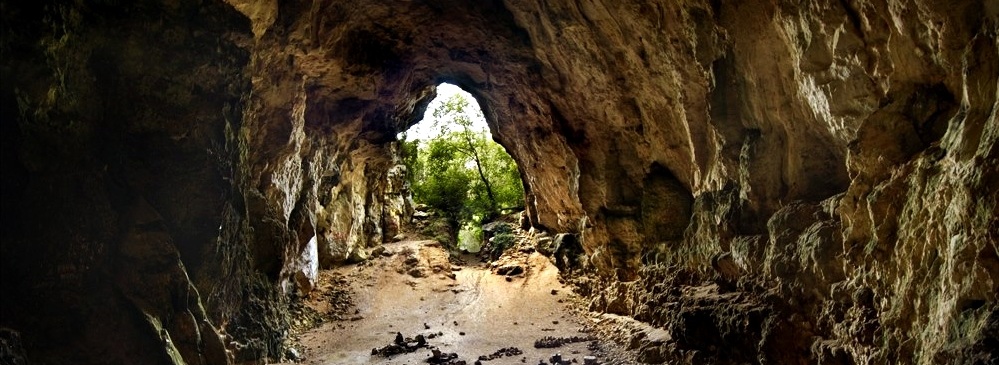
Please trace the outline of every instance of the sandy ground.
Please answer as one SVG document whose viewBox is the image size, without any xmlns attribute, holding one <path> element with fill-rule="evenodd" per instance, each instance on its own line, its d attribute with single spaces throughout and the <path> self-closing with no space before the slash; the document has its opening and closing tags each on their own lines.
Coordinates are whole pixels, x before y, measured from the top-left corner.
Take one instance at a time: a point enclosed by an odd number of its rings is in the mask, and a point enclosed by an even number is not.
<svg viewBox="0 0 999 365">
<path fill-rule="evenodd" d="M 572 293 L 558 281 L 558 271 L 547 258 L 538 254 L 523 254 L 518 262 L 525 272 L 510 278 L 495 274 L 485 264 L 471 262 L 472 256 L 465 265 L 451 265 L 444 250 L 431 241 L 406 241 L 385 245 L 387 253 L 361 264 L 337 268 L 337 273 L 344 276 L 349 284 L 356 309 L 343 319 L 326 323 L 299 336 L 305 364 L 423 364 L 430 355 L 429 349 L 388 357 L 372 354 L 372 349 L 390 345 L 398 332 L 408 337 L 441 333 L 427 342 L 443 351 L 456 353 L 470 365 L 474 364 L 480 355 L 488 355 L 504 348 L 515 347 L 523 351 L 522 355 L 483 361 L 483 364 L 536 364 L 559 352 L 567 360 L 576 359 L 578 364 L 583 364 L 583 356 L 591 354 L 587 342 L 573 343 L 554 349 L 534 349 L 535 340 L 548 336 L 558 337 L 589 336 L 583 329 L 592 321 L 584 315 L 571 309 Z M 605 347 L 614 345 L 601 343 Z"/>
</svg>

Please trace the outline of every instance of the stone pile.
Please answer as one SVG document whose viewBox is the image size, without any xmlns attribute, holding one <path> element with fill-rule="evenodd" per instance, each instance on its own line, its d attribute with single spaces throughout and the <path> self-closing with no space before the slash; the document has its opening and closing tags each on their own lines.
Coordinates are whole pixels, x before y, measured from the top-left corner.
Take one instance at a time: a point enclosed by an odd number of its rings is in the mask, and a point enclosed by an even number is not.
<svg viewBox="0 0 999 365">
<path fill-rule="evenodd" d="M 492 354 L 479 356 L 478 361 L 488 361 L 504 357 L 509 357 L 521 355 L 524 353 L 519 348 L 513 347 L 509 347 L 498 350 Z"/>
<path fill-rule="evenodd" d="M 566 344 L 572 343 L 593 341 L 597 340 L 591 336 L 578 336 L 560 337 L 546 336 L 535 341 L 534 346 L 536 348 L 555 348 L 560 347 Z"/>
<path fill-rule="evenodd" d="M 436 348 L 432 348 L 432 356 L 426 360 L 427 363 L 437 365 L 466 365 L 466 361 L 462 360 L 458 360 L 458 356 L 457 353 L 449 353 L 443 352 Z"/>
<path fill-rule="evenodd" d="M 579 363 L 577 359 L 575 358 L 570 359 L 563 357 L 560 353 L 556 353 L 549 358 L 548 362 L 543 361 L 545 360 L 540 360 L 538 365 L 570 365 Z M 583 365 L 599 365 L 595 356 L 583 356 Z"/>
<path fill-rule="evenodd" d="M 426 348 L 428 347 L 426 339 L 423 335 L 417 335 L 413 338 L 406 338 L 398 331 L 392 344 L 379 348 L 372 349 L 372 356 L 378 355 L 387 357 L 404 353 L 411 353 L 416 351 L 421 348 Z"/>
</svg>

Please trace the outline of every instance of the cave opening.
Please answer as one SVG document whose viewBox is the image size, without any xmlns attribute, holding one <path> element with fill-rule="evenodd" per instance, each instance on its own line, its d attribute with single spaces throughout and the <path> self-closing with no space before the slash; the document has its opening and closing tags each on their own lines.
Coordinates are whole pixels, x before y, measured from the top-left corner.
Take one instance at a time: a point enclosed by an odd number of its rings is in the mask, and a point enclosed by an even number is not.
<svg viewBox="0 0 999 365">
<path fill-rule="evenodd" d="M 455 249 L 475 253 L 479 252 L 487 238 L 492 240 L 491 249 L 500 252 L 513 242 L 512 227 L 523 209 L 524 187 L 517 164 L 504 147 L 494 140 L 485 116 L 475 97 L 457 85 L 442 82 L 436 87 L 437 95 L 428 105 L 420 122 L 399 133 L 400 153 L 407 170 L 407 177 L 414 201 L 421 212 L 430 211 L 441 220 L 416 227 L 421 233 Z"/>
</svg>

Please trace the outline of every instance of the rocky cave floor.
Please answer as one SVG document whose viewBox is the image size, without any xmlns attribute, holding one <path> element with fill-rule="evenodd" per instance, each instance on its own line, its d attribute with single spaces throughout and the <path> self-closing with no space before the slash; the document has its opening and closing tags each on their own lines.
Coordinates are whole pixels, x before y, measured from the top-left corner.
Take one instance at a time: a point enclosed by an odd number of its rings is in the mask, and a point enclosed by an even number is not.
<svg viewBox="0 0 999 365">
<path fill-rule="evenodd" d="M 585 311 L 586 304 L 563 283 L 558 270 L 547 257 L 535 252 L 509 251 L 490 264 L 471 254 L 452 258 L 441 245 L 431 240 L 407 240 L 378 247 L 370 259 L 361 263 L 322 271 L 316 289 L 296 306 L 284 364 L 522 364 L 584 364 L 586 355 L 595 357 L 598 364 L 636 364 L 636 354 L 624 348 L 626 339 L 642 329 L 615 316 Z M 560 353 L 562 362 L 552 357 Z"/>
</svg>

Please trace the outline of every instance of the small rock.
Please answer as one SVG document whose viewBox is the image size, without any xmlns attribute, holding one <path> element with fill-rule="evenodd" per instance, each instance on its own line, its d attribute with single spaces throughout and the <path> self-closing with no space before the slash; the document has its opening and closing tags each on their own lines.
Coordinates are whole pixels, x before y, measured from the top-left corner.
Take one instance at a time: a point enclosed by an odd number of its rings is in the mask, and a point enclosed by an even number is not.
<svg viewBox="0 0 999 365">
<path fill-rule="evenodd" d="M 519 265 L 505 265 L 498 268 L 496 272 L 500 275 L 509 276 L 514 276 L 524 273 L 524 268 Z"/>
<path fill-rule="evenodd" d="M 285 354 L 285 358 L 292 361 L 296 361 L 300 360 L 300 355 L 297 349 L 293 347 L 290 347 L 286 349 Z"/>
<path fill-rule="evenodd" d="M 361 248 L 357 248 L 350 253 L 347 259 L 347 262 L 352 263 L 360 263 L 368 260 L 369 256 L 367 250 Z"/>
<path fill-rule="evenodd" d="M 408 273 L 409 275 L 415 278 L 419 278 L 427 276 L 426 275 L 426 274 L 423 270 L 418 267 L 413 267 Z"/>
</svg>

